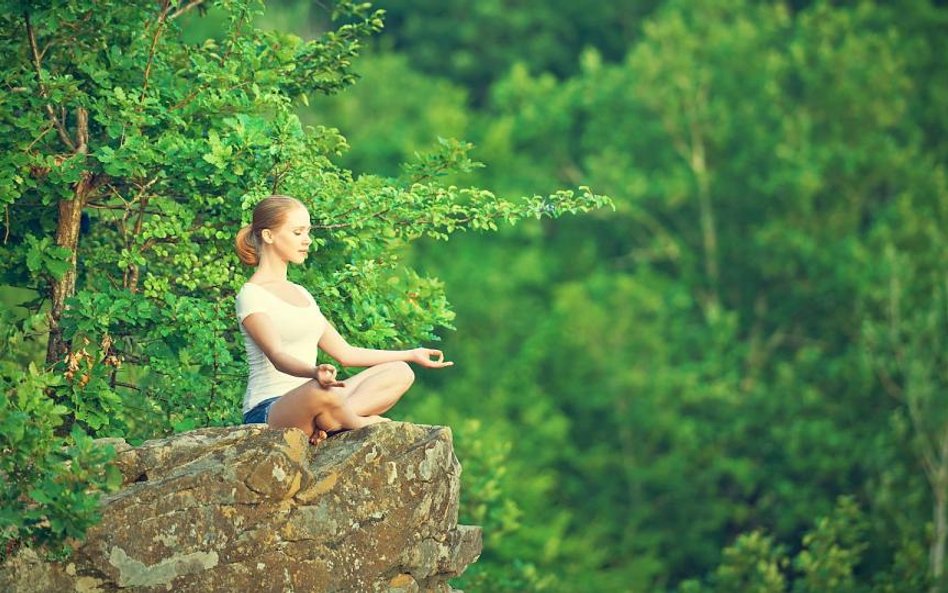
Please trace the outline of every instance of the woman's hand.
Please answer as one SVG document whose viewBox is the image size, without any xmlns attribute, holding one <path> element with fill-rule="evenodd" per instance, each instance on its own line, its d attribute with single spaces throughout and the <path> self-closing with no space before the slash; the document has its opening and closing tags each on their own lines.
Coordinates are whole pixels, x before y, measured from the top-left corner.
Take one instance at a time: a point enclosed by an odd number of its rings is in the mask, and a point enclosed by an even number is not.
<svg viewBox="0 0 948 593">
<path fill-rule="evenodd" d="M 336 380 L 337 369 L 333 365 L 329 364 L 321 364 L 316 367 L 316 376 L 314 377 L 325 390 L 331 387 L 345 387 L 344 383 Z"/>
<path fill-rule="evenodd" d="M 414 362 L 428 368 L 440 368 L 453 366 L 454 362 L 444 361 L 443 351 L 421 347 L 409 351 L 409 358 L 408 362 Z"/>
</svg>

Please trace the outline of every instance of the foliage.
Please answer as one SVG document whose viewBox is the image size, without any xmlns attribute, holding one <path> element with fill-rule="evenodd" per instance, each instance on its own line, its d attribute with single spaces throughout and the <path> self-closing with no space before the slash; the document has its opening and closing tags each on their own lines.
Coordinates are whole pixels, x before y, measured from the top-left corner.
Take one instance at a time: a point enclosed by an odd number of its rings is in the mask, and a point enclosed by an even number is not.
<svg viewBox="0 0 948 593">
<path fill-rule="evenodd" d="M 291 279 L 308 287 L 343 334 L 359 345 L 392 347 L 432 339 L 436 328 L 450 326 L 451 314 L 441 284 L 400 263 L 404 245 L 422 236 L 442 239 L 461 229 L 490 229 L 526 218 L 552 217 L 606 205 L 610 201 L 584 187 L 507 201 L 484 189 L 443 183 L 444 175 L 474 167 L 468 143 L 446 139 L 408 163 L 399 177 L 355 176 L 330 161 L 348 145 L 337 129 L 303 125 L 293 110 L 314 94 L 337 94 L 353 83 L 352 60 L 366 38 L 381 29 L 381 13 L 366 5 L 343 1 L 332 7 L 337 24 L 313 40 L 257 26 L 263 4 L 252 0 L 219 0 L 211 8 L 224 30 L 203 38 L 188 27 L 202 20 L 203 4 L 188 2 L 52 0 L 39 3 L 6 2 L 0 18 L 1 75 L 9 91 L 0 98 L 0 203 L 9 219 L 0 251 L 0 283 L 35 290 L 37 298 L 26 305 L 34 314 L 50 299 L 47 363 L 35 367 L 34 394 L 17 409 L 27 417 L 46 412 L 52 424 L 35 432 L 36 444 L 14 444 L 13 460 L 30 451 L 53 451 L 53 418 L 64 418 L 59 433 L 75 428 L 67 442 L 84 452 L 82 434 L 125 437 L 134 441 L 176 430 L 237 422 L 245 372 L 233 316 L 233 295 L 245 279 L 233 250 L 233 238 L 259 199 L 276 192 L 295 195 L 311 209 L 319 265 L 291 273 Z M 80 532 L 93 503 L 74 488 L 69 496 L 52 494 L 42 501 L 75 511 L 75 519 L 54 526 L 55 534 Z M 51 457 L 35 470 L 36 479 L 58 484 Z M 73 473 L 75 483 L 96 482 L 92 473 Z"/>
<path fill-rule="evenodd" d="M 451 79 L 476 99 L 466 125 L 488 167 L 472 172 L 474 180 L 500 193 L 586 183 L 616 197 L 617 214 L 520 227 L 493 237 L 463 236 L 449 253 L 429 241 L 415 244 L 411 261 L 443 278 L 459 314 L 444 347 L 459 363 L 451 379 L 423 376 L 422 396 L 441 399 L 445 408 L 489 419 L 497 438 L 514 442 L 508 463 L 521 479 L 508 495 L 523 512 L 521 527 L 498 546 L 504 556 L 481 559 L 499 576 L 519 558 L 554 576 L 553 590 L 672 590 L 683 581 L 714 588 L 722 560 L 737 580 L 719 590 L 744 590 L 735 583 L 783 591 L 799 586 L 817 590 L 829 580 L 854 590 L 923 590 L 938 570 L 939 521 L 936 502 L 946 489 L 933 481 L 941 458 L 931 444 L 942 441 L 944 232 L 946 219 L 945 113 L 934 108 L 945 89 L 945 9 L 930 3 L 768 3 L 706 0 L 662 3 L 623 38 L 625 52 L 567 45 L 578 59 L 566 69 L 550 65 L 544 52 L 514 50 L 541 38 L 514 41 L 490 74 L 474 76 L 460 65 L 487 66 L 495 50 L 469 41 L 517 26 L 520 7 L 508 7 L 512 22 L 478 19 L 496 8 L 489 3 L 479 13 L 464 3 L 392 17 L 387 34 L 396 41 L 367 64 L 360 94 L 373 97 L 408 77 L 421 89 L 420 71 Z M 864 518 L 837 522 L 840 532 L 800 544 L 814 517 L 830 516 L 839 496 L 851 496 Z M 373 125 L 349 112 L 346 95 L 313 109 L 334 124 L 369 138 Z M 398 99 L 407 114 L 442 108 L 421 94 Z M 464 12 L 454 28 L 417 25 Z M 635 11 L 639 3 L 617 3 L 597 10 Z M 576 17 L 563 10 L 552 31 Z M 532 18 L 548 18 L 547 8 L 536 8 Z M 373 63 L 399 64 L 388 72 Z"/>
<path fill-rule="evenodd" d="M 723 553 L 724 561 L 712 577 L 716 591 L 746 591 L 750 593 L 779 593 L 785 590 L 785 579 L 782 573 L 786 560 L 779 548 L 775 548 L 772 540 L 758 532 L 740 535 L 733 546 L 726 548 Z"/>
<path fill-rule="evenodd" d="M 357 67 L 361 81 L 344 94 L 315 98 L 310 107 L 301 114 L 305 122 L 335 122 L 351 146 L 338 160 L 341 164 L 355 171 L 395 177 L 401 173 L 398 166 L 418 153 L 427 153 L 437 138 L 464 138 L 469 126 L 465 92 L 446 80 L 429 78 L 413 70 L 405 57 L 393 54 L 370 54 L 360 58 Z M 364 114 L 373 115 L 368 122 Z"/>
<path fill-rule="evenodd" d="M 905 593 L 942 588 L 945 485 L 945 268 L 948 42 L 948 10 L 928 0 L 770 3 L 734 0 L 599 3 L 385 2 L 386 31 L 378 36 L 372 10 L 354 8 L 335 24 L 308 3 L 283 0 L 260 15 L 256 4 L 227 2 L 171 20 L 158 40 L 147 87 L 143 75 L 152 47 L 156 5 L 100 3 L 100 16 L 53 7 L 35 20 L 43 48 L 53 38 L 48 23 L 97 29 L 68 61 L 54 43 L 43 56 L 45 99 L 23 44 L 22 10 L 5 11 L 4 77 L 12 91 L 1 98 L 5 163 L 0 169 L 0 198 L 15 221 L 0 260 L 0 281 L 41 290 L 68 272 L 70 252 L 54 242 L 56 198 L 74 194 L 77 171 L 110 176 L 114 189 L 90 201 L 78 247 L 77 305 L 61 318 L 78 358 L 71 380 L 63 362 L 50 380 L 86 431 L 137 437 L 234 420 L 243 375 L 227 302 L 242 279 L 227 242 L 255 200 L 275 188 L 302 197 L 314 216 L 319 266 L 292 277 L 310 287 L 346 336 L 363 345 L 396 345 L 442 335 L 452 372 L 426 374 L 394 412 L 398 418 L 452 425 L 463 465 L 462 520 L 485 526 L 485 553 L 457 585 L 487 591 L 835 591 Z M 72 136 L 80 104 L 92 113 L 88 156 L 70 155 L 44 107 L 63 104 Z M 557 194 L 561 186 L 596 188 L 616 198 L 616 210 L 556 222 L 523 220 L 603 203 L 590 193 Z M 489 235 L 454 230 L 492 230 L 507 219 L 524 223 Z M 105 45 L 100 34 L 113 25 L 126 32 Z M 512 204 L 496 195 L 545 195 Z"/>
<path fill-rule="evenodd" d="M 722 564 L 716 569 L 706 585 L 694 580 L 684 582 L 679 589 L 679 593 L 724 593 L 732 591 L 743 591 L 763 593 L 816 593 L 828 591 L 851 593 L 870 589 L 857 581 L 857 573 L 862 554 L 868 546 L 864 540 L 867 519 L 852 497 L 840 497 L 830 515 L 819 518 L 803 537 L 801 550 L 793 557 L 786 548 L 775 543 L 772 537 L 758 531 L 740 535 L 735 542 L 724 550 Z M 921 570 L 905 574 L 905 580 L 895 580 L 873 587 L 872 591 L 922 591 L 928 582 Z"/>
<path fill-rule="evenodd" d="M 564 1 L 513 3 L 496 0 L 460 0 L 448 3 L 431 0 L 385 0 L 378 5 L 387 11 L 389 26 L 378 42 L 383 47 L 392 47 L 405 56 L 422 72 L 455 81 L 470 90 L 475 100 L 483 100 L 493 82 L 516 62 L 526 63 L 531 71 L 551 71 L 562 77 L 575 73 L 576 57 L 584 48 L 594 47 L 609 57 L 620 58 L 631 40 L 636 38 L 643 19 L 661 3 L 654 1 L 579 3 Z"/>
<path fill-rule="evenodd" d="M 66 407 L 54 403 L 44 392 L 48 387 L 63 383 L 62 379 L 44 372 L 31 361 L 25 373 L 19 364 L 11 361 L 10 351 L 23 345 L 25 336 L 37 319 L 31 318 L 18 325 L 7 311 L 0 311 L 3 355 L 0 359 L 0 478 L 4 486 L 0 494 L 0 561 L 23 544 L 45 548 L 53 555 L 68 553 L 71 547 L 98 518 L 97 492 L 115 490 L 122 478 L 115 467 L 106 465 L 115 453 L 111 446 L 100 447 L 76 427 L 68 439 L 58 438 L 54 433 L 67 411 Z"/>
</svg>

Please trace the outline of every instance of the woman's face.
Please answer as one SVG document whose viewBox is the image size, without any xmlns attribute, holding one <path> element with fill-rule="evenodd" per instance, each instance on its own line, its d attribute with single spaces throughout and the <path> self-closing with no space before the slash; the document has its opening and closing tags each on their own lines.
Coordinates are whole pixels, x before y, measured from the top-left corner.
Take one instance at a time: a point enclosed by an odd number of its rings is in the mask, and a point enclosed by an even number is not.
<svg viewBox="0 0 948 593">
<path fill-rule="evenodd" d="M 312 241 L 309 234 L 311 227 L 308 211 L 304 208 L 298 207 L 289 211 L 283 225 L 276 229 L 266 229 L 272 242 L 268 245 L 281 260 L 302 263 L 305 259 Z"/>
</svg>

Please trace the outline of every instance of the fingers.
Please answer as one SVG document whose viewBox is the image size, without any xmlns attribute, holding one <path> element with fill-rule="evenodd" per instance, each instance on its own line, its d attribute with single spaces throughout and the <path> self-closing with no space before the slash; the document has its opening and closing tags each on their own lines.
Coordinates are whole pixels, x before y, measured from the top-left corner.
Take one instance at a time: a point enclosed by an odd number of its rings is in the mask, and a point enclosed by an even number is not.
<svg viewBox="0 0 948 593">
<path fill-rule="evenodd" d="M 453 366 L 454 363 L 449 361 L 445 361 L 443 352 L 441 350 L 428 348 L 419 348 L 420 354 L 418 362 L 422 365 L 429 368 L 441 368 L 449 366 Z"/>
<path fill-rule="evenodd" d="M 445 361 L 443 352 L 441 350 L 433 349 L 429 349 L 430 354 L 437 357 L 435 360 L 429 360 L 433 368 L 441 368 L 449 366 L 453 366 L 454 363 L 450 361 Z"/>
<path fill-rule="evenodd" d="M 423 363 L 423 366 L 430 368 L 442 368 L 451 366 L 455 365 L 453 361 L 433 360 L 428 360 Z"/>
<path fill-rule="evenodd" d="M 421 347 L 416 350 L 420 362 L 427 363 L 441 363 L 443 360 L 443 352 L 439 350 Z M 433 361 L 432 357 L 436 357 Z"/>
<path fill-rule="evenodd" d="M 325 389 L 332 387 L 345 387 L 345 383 L 336 379 L 337 370 L 333 365 L 327 364 L 323 364 L 318 366 L 317 380 L 321 386 Z"/>
</svg>

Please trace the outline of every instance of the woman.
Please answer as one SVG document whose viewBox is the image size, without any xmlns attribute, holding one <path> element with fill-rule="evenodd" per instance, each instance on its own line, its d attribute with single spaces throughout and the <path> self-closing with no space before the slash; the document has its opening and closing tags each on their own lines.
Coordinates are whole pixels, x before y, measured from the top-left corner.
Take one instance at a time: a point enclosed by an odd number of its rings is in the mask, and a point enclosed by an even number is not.
<svg viewBox="0 0 948 593">
<path fill-rule="evenodd" d="M 407 362 L 412 362 L 431 368 L 447 367 L 454 363 L 444 361 L 442 351 L 426 348 L 398 351 L 359 348 L 349 345 L 322 314 L 311 294 L 303 287 L 287 280 L 288 264 L 305 262 L 311 242 L 309 213 L 301 202 L 289 196 L 269 196 L 254 208 L 252 223 L 239 230 L 236 240 L 237 253 L 243 263 L 257 268 L 237 294 L 236 309 L 250 368 L 249 380 L 243 401 L 244 423 L 266 423 L 275 428 L 297 427 L 307 433 L 312 444 L 317 444 L 333 431 L 358 428 L 386 420 L 381 415 L 392 407 L 413 383 L 414 375 Z M 337 380 L 335 366 L 327 364 L 313 365 L 319 347 L 344 366 L 368 367 L 344 382 Z"/>
</svg>

